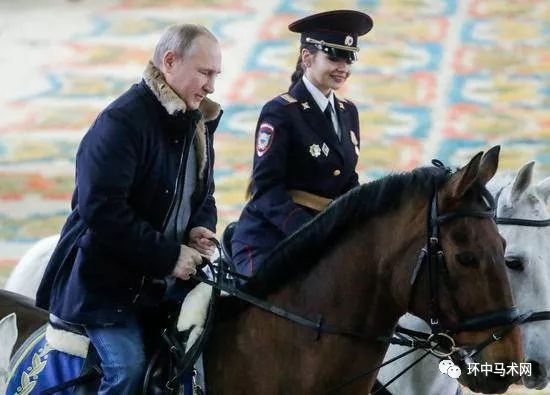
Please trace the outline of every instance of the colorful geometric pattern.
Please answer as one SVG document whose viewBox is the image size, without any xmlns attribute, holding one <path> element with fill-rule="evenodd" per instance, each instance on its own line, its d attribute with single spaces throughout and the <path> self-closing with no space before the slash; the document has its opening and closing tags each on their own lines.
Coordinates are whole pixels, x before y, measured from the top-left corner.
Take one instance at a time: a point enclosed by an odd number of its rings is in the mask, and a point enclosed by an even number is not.
<svg viewBox="0 0 550 395">
<path fill-rule="evenodd" d="M 2 49 L 0 65 L 4 78 L 0 95 L 0 279 L 36 239 L 59 232 L 67 212 L 74 181 L 74 157 L 78 143 L 98 112 L 132 83 L 139 80 L 154 45 L 165 26 L 185 21 L 207 25 L 222 43 L 224 69 L 213 97 L 226 109 L 216 136 L 216 194 L 221 220 L 219 232 L 240 214 L 254 150 L 253 133 L 261 106 L 273 96 L 286 91 L 298 54 L 298 36 L 287 31 L 287 23 L 311 12 L 341 8 L 362 9 L 374 18 L 374 30 L 360 40 L 359 62 L 353 66 L 353 75 L 338 96 L 351 98 L 360 110 L 362 148 L 359 163 L 361 182 L 424 164 L 434 157 L 457 166 L 474 153 L 495 144 L 503 145 L 501 168 L 513 170 L 529 160 L 536 160 L 539 177 L 550 175 L 550 42 L 549 37 L 550 3 L 546 0 L 264 0 L 257 2 L 238 0 L 106 0 L 87 2 L 57 0 L 45 2 L 0 2 L 0 42 Z"/>
</svg>

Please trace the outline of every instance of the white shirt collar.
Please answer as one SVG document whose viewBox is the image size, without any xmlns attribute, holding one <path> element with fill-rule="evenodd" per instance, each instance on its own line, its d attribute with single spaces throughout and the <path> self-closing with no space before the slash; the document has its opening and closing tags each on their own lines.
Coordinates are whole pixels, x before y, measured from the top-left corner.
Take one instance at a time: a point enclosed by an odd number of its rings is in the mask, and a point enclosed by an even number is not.
<svg viewBox="0 0 550 395">
<path fill-rule="evenodd" d="M 329 101 L 331 104 L 334 110 L 334 94 L 332 90 L 327 98 L 313 83 L 312 84 L 304 74 L 302 79 L 307 89 L 312 96 L 316 103 L 322 111 L 324 111 Z"/>
</svg>

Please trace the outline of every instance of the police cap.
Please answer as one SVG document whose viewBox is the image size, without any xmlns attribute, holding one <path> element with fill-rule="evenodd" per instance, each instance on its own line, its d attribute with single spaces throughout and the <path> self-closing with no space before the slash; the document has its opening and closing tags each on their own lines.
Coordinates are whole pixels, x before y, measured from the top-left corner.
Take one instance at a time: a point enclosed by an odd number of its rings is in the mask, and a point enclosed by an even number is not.
<svg viewBox="0 0 550 395">
<path fill-rule="evenodd" d="M 312 44 L 326 53 L 330 56 L 344 59 L 350 63 L 357 60 L 357 53 L 359 49 L 357 45 L 357 37 L 363 35 L 371 30 L 373 26 L 373 22 L 370 16 L 362 12 L 351 10 L 335 10 L 311 15 L 291 23 L 288 27 L 290 31 L 294 32 L 301 33 L 301 44 Z"/>
</svg>

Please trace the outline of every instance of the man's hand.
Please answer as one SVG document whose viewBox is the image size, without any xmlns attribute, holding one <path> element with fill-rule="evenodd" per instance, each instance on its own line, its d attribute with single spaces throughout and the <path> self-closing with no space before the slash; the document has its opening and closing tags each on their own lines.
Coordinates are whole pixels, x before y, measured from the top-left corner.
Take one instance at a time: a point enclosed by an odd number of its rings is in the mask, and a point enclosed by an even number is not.
<svg viewBox="0 0 550 395">
<path fill-rule="evenodd" d="M 180 245 L 180 254 L 173 270 L 172 275 L 183 280 L 188 280 L 191 274 L 196 274 L 196 267 L 202 263 L 202 257 L 200 253 L 196 250 L 185 245 Z"/>
<path fill-rule="evenodd" d="M 191 229 L 189 233 L 189 246 L 193 248 L 206 258 L 210 258 L 215 251 L 215 246 L 213 242 L 208 239 L 215 237 L 215 234 L 210 230 L 202 226 L 198 226 Z"/>
</svg>

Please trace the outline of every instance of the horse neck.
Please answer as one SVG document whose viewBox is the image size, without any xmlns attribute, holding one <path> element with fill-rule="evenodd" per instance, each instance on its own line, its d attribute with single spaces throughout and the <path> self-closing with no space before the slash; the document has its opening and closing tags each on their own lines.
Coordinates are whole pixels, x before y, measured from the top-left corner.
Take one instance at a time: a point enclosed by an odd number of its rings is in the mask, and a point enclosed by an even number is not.
<svg viewBox="0 0 550 395">
<path fill-rule="evenodd" d="M 409 199 L 392 213 L 378 216 L 369 219 L 340 237 L 327 253 L 302 281 L 295 281 L 271 297 L 273 303 L 295 309 L 300 305 L 300 311 L 322 314 L 325 322 L 367 333 L 386 334 L 391 332 L 399 317 L 406 312 L 410 290 L 410 278 L 416 258 L 425 241 L 426 202 L 419 199 Z"/>
</svg>

